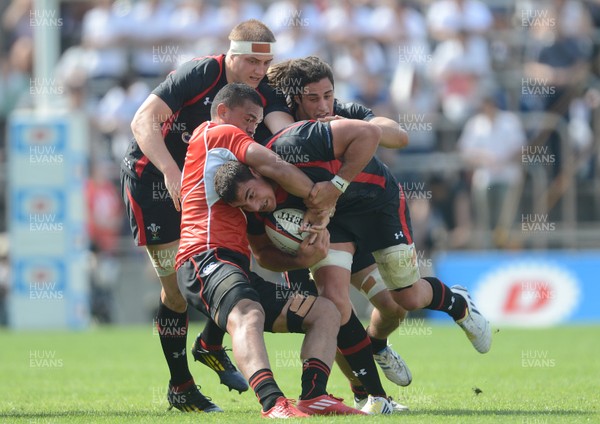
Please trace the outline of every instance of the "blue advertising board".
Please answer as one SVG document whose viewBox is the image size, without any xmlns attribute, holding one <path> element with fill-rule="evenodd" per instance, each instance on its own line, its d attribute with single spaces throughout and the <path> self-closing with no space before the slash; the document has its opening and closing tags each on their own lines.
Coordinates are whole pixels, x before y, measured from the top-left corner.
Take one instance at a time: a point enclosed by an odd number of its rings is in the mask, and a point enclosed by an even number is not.
<svg viewBox="0 0 600 424">
<path fill-rule="evenodd" d="M 89 324 L 89 293 L 88 244 L 86 229 L 87 217 L 85 197 L 85 183 L 88 177 L 87 162 L 88 152 L 86 118 L 82 113 L 58 110 L 41 114 L 28 110 L 19 110 L 11 114 L 8 124 L 9 139 L 8 184 L 10 260 L 12 271 L 10 278 L 11 288 L 9 298 L 9 323 L 14 328 L 83 328 Z"/>
<path fill-rule="evenodd" d="M 600 322 L 600 311 L 597 300 L 600 295 L 600 285 L 596 279 L 600 266 L 600 251 L 547 251 L 487 252 L 466 252 L 446 253 L 438 255 L 435 260 L 436 275 L 447 284 L 460 284 L 468 288 L 479 308 L 493 324 L 498 325 L 525 327 L 542 327 L 571 322 Z"/>
</svg>

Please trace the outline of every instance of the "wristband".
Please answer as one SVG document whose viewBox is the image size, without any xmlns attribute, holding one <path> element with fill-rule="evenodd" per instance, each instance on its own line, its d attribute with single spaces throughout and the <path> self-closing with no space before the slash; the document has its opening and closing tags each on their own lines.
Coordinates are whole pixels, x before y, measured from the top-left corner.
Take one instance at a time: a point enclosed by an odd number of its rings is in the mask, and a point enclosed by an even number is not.
<svg viewBox="0 0 600 424">
<path fill-rule="evenodd" d="M 337 175 L 335 175 L 331 180 L 332 184 L 339 190 L 343 193 L 345 192 L 350 183 L 348 181 Z"/>
</svg>

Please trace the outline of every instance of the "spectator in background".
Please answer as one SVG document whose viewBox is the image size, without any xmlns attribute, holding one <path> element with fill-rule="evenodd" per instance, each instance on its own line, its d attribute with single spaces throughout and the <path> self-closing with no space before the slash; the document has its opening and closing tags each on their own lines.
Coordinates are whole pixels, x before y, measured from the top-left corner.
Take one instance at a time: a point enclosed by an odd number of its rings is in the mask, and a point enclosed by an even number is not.
<svg viewBox="0 0 600 424">
<path fill-rule="evenodd" d="M 468 248 L 471 240 L 472 227 L 471 206 L 468 189 L 464 183 L 464 179 L 457 175 L 451 175 L 433 174 L 428 181 L 428 186 L 431 191 L 427 232 L 424 246 L 429 250 L 451 250 Z"/>
<path fill-rule="evenodd" d="M 218 8 L 213 18 L 217 24 L 216 33 L 222 40 L 226 40 L 227 35 L 231 28 L 243 21 L 251 19 L 262 19 L 263 11 L 261 5 L 251 0 L 246 1 L 232 0 L 221 0 L 223 1 L 217 2 Z M 215 52 L 215 47 L 212 45 L 212 51 Z"/>
<path fill-rule="evenodd" d="M 184 0 L 174 7 L 169 19 L 169 38 L 173 41 L 177 40 L 181 47 L 176 63 L 171 64 L 173 69 L 185 62 L 199 56 L 211 54 L 220 50 L 219 46 L 220 40 L 215 35 L 219 25 L 215 20 L 216 8 L 209 1 L 201 0 Z M 226 49 L 224 45 L 222 49 Z"/>
<path fill-rule="evenodd" d="M 74 48 L 72 63 L 79 63 L 78 67 L 83 67 L 90 84 L 90 95 L 99 97 L 115 84 L 125 75 L 128 69 L 128 63 L 127 50 L 124 44 L 126 40 L 126 29 L 128 22 L 123 13 L 128 12 L 117 7 L 114 0 L 96 0 L 96 6 L 87 12 L 83 18 L 82 33 L 82 49 Z"/>
<path fill-rule="evenodd" d="M 393 73 L 397 67 L 417 68 L 422 71 L 430 59 L 431 53 L 429 42 L 426 22 L 421 12 L 403 1 L 389 0 L 379 0 L 370 17 L 370 25 L 373 29 L 372 36 L 383 45 L 386 53 L 389 74 Z"/>
<path fill-rule="evenodd" d="M 400 64 L 394 73 L 390 87 L 391 101 L 398 113 L 398 120 L 403 129 L 410 133 L 410 143 L 402 152 L 402 154 L 419 153 L 430 153 L 436 149 L 436 138 L 435 125 L 437 120 L 439 105 L 439 100 L 430 82 L 423 74 L 413 67 Z"/>
<path fill-rule="evenodd" d="M 458 143 L 458 147 L 465 161 L 474 168 L 471 180 L 472 195 L 475 205 L 477 222 L 482 233 L 500 225 L 500 216 L 507 216 L 513 206 L 507 200 L 509 191 L 515 188 L 521 181 L 522 177 L 520 160 L 521 148 L 526 142 L 525 134 L 518 116 L 511 112 L 499 110 L 495 97 L 486 96 L 482 102 L 480 112 L 468 120 L 463 130 Z"/>
<path fill-rule="evenodd" d="M 474 35 L 484 35 L 491 27 L 493 23 L 493 17 L 487 5 L 481 1 L 475 0 L 437 0 L 432 3 L 429 8 L 427 14 L 427 20 L 431 37 L 440 42 L 453 37 L 459 30 L 464 30 Z"/>
<path fill-rule="evenodd" d="M 8 116 L 18 105 L 24 101 L 23 97 L 28 96 L 30 92 L 33 62 L 33 40 L 29 37 L 19 37 L 12 45 L 6 57 L 0 57 L 0 121 L 4 122 Z"/>
<path fill-rule="evenodd" d="M 354 39 L 342 45 L 336 49 L 333 55 L 332 66 L 336 79 L 336 92 L 342 93 L 340 97 L 356 100 L 362 88 L 358 86 L 362 80 L 369 78 L 385 79 L 386 62 L 384 52 L 381 46 L 373 40 L 364 40 Z M 370 103 L 365 105 L 369 107 L 373 107 Z"/>
<path fill-rule="evenodd" d="M 4 12 L 2 19 L 2 27 L 9 35 L 8 43 L 10 44 L 21 37 L 33 38 L 33 28 L 30 22 L 30 13 L 34 7 L 33 0 L 12 0 Z"/>
<path fill-rule="evenodd" d="M 350 42 L 363 38 L 371 34 L 372 28 L 369 21 L 370 15 L 370 9 L 366 6 L 353 0 L 341 0 L 333 2 L 326 2 L 327 6 L 322 13 L 322 25 L 329 43 L 333 46 Z"/>
<path fill-rule="evenodd" d="M 433 52 L 430 70 L 430 76 L 439 88 L 439 93 L 443 115 L 452 123 L 456 125 L 462 125 L 468 116 L 474 112 L 473 105 L 478 103 L 481 90 L 486 78 L 490 73 L 490 60 L 487 42 L 482 37 L 473 37 L 466 26 L 458 26 L 449 38 L 439 43 Z"/>
<path fill-rule="evenodd" d="M 291 26 L 304 26 L 309 28 L 311 33 L 316 37 L 321 36 L 321 11 L 313 2 L 305 0 L 289 0 L 285 1 L 277 1 L 272 3 L 266 8 L 263 19 L 266 25 L 271 28 L 278 39 L 280 39 L 280 34 L 287 32 Z"/>
<path fill-rule="evenodd" d="M 130 141 L 133 136 L 130 125 L 135 113 L 150 93 L 150 88 L 145 82 L 123 78 L 118 86 L 112 87 L 100 101 L 94 115 L 94 121 L 99 130 L 109 139 L 110 151 L 113 160 L 120 160 L 125 154 L 129 145 Z"/>
<path fill-rule="evenodd" d="M 576 143 L 576 148 L 582 150 L 588 147 L 592 140 L 591 131 L 586 121 L 589 109 L 586 103 L 577 98 L 583 94 L 590 72 L 590 62 L 593 44 L 590 35 L 591 23 L 588 15 L 578 2 L 566 1 L 555 1 L 553 5 L 545 9 L 546 13 L 537 13 L 548 17 L 541 22 L 530 18 L 523 22 L 531 26 L 530 32 L 537 36 L 538 44 L 532 46 L 527 53 L 528 59 L 524 67 L 524 76 L 522 80 L 521 101 L 524 109 L 547 112 L 563 118 L 568 122 L 574 120 L 573 125 L 569 125 L 569 138 Z M 539 121 L 542 126 L 536 129 L 534 143 L 541 145 L 546 144 L 555 159 L 553 174 L 557 175 L 562 169 L 565 144 L 561 144 L 561 138 L 556 129 L 557 125 L 555 121 L 550 122 Z"/>
<path fill-rule="evenodd" d="M 314 55 L 323 56 L 325 52 L 325 46 L 322 29 L 320 11 L 315 5 L 303 0 L 292 0 L 273 3 L 265 10 L 264 21 L 273 31 L 279 41 L 276 46 L 275 53 L 278 61 Z"/>
<path fill-rule="evenodd" d="M 92 315 L 99 323 L 110 323 L 114 320 L 113 301 L 113 290 L 119 278 L 120 265 L 117 258 L 119 241 L 123 220 L 123 211 L 122 202 L 118 190 L 110 177 L 117 174 L 114 162 L 96 159 L 92 164 L 91 171 L 91 176 L 86 185 L 86 198 L 89 218 L 88 223 L 88 232 L 90 240 L 92 256 L 91 279 L 91 294 L 90 298 Z"/>
<path fill-rule="evenodd" d="M 126 33 L 130 41 L 131 67 L 133 72 L 139 77 L 150 79 L 153 85 L 159 83 L 166 74 L 175 67 L 173 60 L 180 52 L 181 46 L 179 41 L 169 42 L 169 37 L 172 31 L 170 27 L 170 17 L 173 10 L 173 5 L 170 1 L 156 0 L 143 0 L 135 3 L 128 17 L 128 24 Z"/>
</svg>

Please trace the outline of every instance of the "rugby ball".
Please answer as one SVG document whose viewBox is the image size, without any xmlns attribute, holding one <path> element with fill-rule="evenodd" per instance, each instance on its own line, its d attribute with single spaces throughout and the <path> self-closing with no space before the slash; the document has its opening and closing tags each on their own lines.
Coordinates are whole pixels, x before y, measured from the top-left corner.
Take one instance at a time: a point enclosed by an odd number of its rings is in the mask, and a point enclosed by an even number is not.
<svg viewBox="0 0 600 424">
<path fill-rule="evenodd" d="M 275 211 L 267 216 L 265 223 L 265 230 L 267 235 L 276 247 L 282 251 L 289 254 L 295 254 L 299 248 L 300 244 L 309 233 L 305 232 L 299 235 L 299 230 L 303 222 L 304 212 L 303 210 L 291 208 L 283 208 Z"/>
</svg>

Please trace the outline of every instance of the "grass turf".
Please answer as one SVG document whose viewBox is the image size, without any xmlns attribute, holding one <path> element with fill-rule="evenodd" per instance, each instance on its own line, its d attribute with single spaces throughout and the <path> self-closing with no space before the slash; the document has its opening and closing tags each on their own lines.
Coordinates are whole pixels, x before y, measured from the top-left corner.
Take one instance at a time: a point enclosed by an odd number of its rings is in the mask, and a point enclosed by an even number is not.
<svg viewBox="0 0 600 424">
<path fill-rule="evenodd" d="M 413 372 L 413 382 L 408 388 L 399 388 L 384 379 L 384 385 L 390 396 L 410 406 L 411 411 L 402 415 L 370 417 L 312 417 L 311 422 L 370 422 L 434 423 L 600 423 L 600 326 L 561 327 L 541 330 L 503 329 L 495 334 L 491 352 L 485 355 L 478 355 L 457 326 L 433 325 L 427 321 L 409 320 L 407 326 L 393 334 L 390 341 L 406 360 Z M 228 392 L 212 371 L 198 363 L 191 363 L 190 367 L 203 392 L 227 412 L 220 414 L 185 414 L 175 410 L 167 411 L 166 392 L 168 370 L 163 358 L 158 338 L 151 327 L 102 327 L 83 332 L 0 332 L 1 359 L 0 366 L 0 422 L 39 424 L 62 423 L 197 423 L 262 422 L 257 401 L 252 393 Z M 299 335 L 266 335 L 274 375 L 288 397 L 298 397 L 300 381 Z M 339 370 L 332 371 L 328 390 L 351 404 L 352 398 L 348 386 Z M 201 323 L 191 323 L 190 335 L 201 329 Z"/>
</svg>

